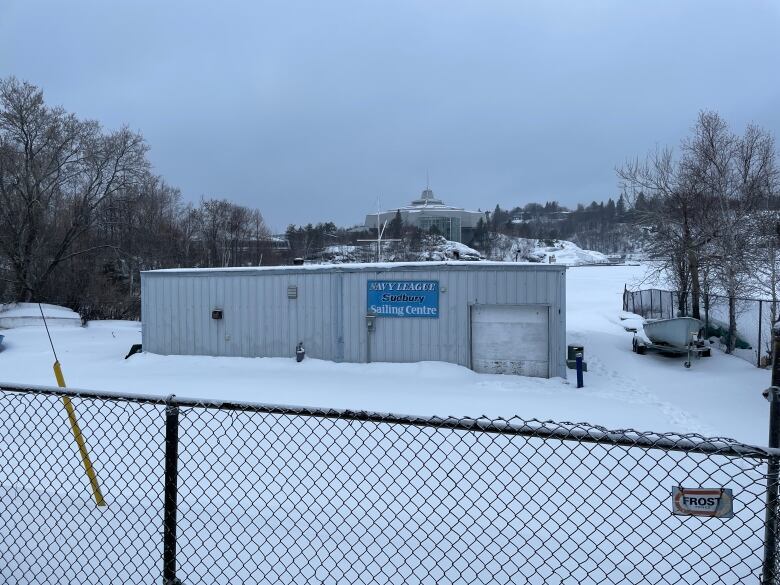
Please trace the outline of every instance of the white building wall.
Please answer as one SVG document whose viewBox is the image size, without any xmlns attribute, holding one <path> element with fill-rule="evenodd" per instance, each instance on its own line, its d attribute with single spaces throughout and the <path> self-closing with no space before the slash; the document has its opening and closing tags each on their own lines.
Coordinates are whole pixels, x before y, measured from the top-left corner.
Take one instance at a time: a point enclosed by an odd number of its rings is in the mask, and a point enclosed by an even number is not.
<svg viewBox="0 0 780 585">
<path fill-rule="evenodd" d="M 470 367 L 470 306 L 474 304 L 541 304 L 550 306 L 549 350 L 552 376 L 565 376 L 565 268 L 561 266 L 480 262 L 476 263 L 420 263 L 405 265 L 349 265 L 247 269 L 152 271 L 142 273 L 143 351 L 162 354 L 293 357 L 296 343 L 303 342 L 308 356 L 335 361 L 366 362 L 370 343 L 371 361 L 408 362 L 433 360 L 450 362 Z M 368 279 L 407 280 L 438 280 L 439 288 L 439 318 L 375 318 L 375 331 L 369 334 L 366 325 Z M 290 285 L 297 286 L 298 299 L 288 299 L 287 290 Z M 211 319 L 211 310 L 223 309 L 223 320 Z"/>
</svg>

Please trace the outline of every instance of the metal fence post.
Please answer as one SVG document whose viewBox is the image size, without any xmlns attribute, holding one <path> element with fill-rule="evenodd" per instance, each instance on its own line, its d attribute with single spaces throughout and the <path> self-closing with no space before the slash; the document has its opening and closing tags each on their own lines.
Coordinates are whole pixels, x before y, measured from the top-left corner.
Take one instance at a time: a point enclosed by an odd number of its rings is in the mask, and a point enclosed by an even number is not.
<svg viewBox="0 0 780 585">
<path fill-rule="evenodd" d="M 654 289 L 650 289 L 650 318 L 654 318 L 653 295 L 654 291 Z"/>
<path fill-rule="evenodd" d="M 765 520 L 763 573 L 762 578 L 762 585 L 776 584 L 777 580 L 777 573 L 778 553 L 777 549 L 778 513 L 778 478 L 780 474 L 780 457 L 770 455 L 767 466 L 767 486 Z M 780 324 L 775 324 L 773 331 L 773 349 L 772 386 L 768 389 L 767 398 L 770 402 L 770 418 L 768 447 L 773 448 L 780 448 L 780 360 L 777 355 L 780 351 Z"/>
<path fill-rule="evenodd" d="M 174 396 L 170 396 L 166 404 L 165 462 L 164 495 L 163 550 L 163 585 L 181 585 L 181 581 L 176 576 L 176 541 L 177 505 L 178 451 L 179 407 L 171 402 Z"/>
<path fill-rule="evenodd" d="M 761 368 L 761 355 L 762 335 L 763 305 L 763 301 L 759 300 L 758 334 L 757 357 L 757 367 Z"/>
</svg>

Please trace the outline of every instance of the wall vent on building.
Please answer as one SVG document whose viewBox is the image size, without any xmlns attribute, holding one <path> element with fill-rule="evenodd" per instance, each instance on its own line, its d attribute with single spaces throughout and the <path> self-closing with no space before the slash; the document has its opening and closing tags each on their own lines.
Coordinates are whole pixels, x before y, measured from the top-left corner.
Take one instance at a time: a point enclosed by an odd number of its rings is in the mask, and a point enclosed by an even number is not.
<svg viewBox="0 0 780 585">
<path fill-rule="evenodd" d="M 298 295 L 298 289 L 296 285 L 289 285 L 287 288 L 287 295 L 288 299 L 297 299 Z"/>
</svg>

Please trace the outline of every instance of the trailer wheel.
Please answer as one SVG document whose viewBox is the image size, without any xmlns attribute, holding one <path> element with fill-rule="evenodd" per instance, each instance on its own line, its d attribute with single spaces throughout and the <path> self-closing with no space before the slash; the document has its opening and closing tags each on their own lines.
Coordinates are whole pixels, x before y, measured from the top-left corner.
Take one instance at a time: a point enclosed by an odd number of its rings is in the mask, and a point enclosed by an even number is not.
<svg viewBox="0 0 780 585">
<path fill-rule="evenodd" d="M 689 361 L 685 361 L 684 363 L 684 367 L 688 369 L 691 367 L 691 362 Z"/>
<path fill-rule="evenodd" d="M 636 350 L 636 352 L 640 355 L 645 355 L 647 347 L 643 344 L 637 343 Z"/>
</svg>

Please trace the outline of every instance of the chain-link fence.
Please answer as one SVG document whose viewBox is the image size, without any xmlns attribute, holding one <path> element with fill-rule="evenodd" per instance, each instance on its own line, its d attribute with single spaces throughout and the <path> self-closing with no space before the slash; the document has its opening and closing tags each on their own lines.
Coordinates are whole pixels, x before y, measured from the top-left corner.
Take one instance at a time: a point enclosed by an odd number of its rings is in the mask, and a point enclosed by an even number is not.
<svg viewBox="0 0 780 585">
<path fill-rule="evenodd" d="M 765 559 L 765 542 L 773 542 L 775 514 L 766 515 L 767 463 L 780 452 L 700 436 L 611 431 L 591 425 L 504 419 L 427 418 L 328 410 L 234 404 L 5 387 L 0 393 L 0 574 L 1 583 L 327 584 L 454 583 L 494 584 L 759 583 L 766 566 L 767 582 L 774 582 L 775 545 Z M 673 489 L 728 488 L 734 496 L 732 518 L 672 514 Z M 73 422 L 78 424 L 84 455 L 74 440 Z M 75 417 L 68 417 L 62 395 L 72 402 Z M 85 462 L 95 473 L 94 489 L 85 471 Z M 105 497 L 106 506 L 96 506 L 96 493 Z"/>
<path fill-rule="evenodd" d="M 736 298 L 735 303 L 737 322 L 737 335 L 735 355 L 760 367 L 768 366 L 771 361 L 771 345 L 772 319 L 780 319 L 780 304 L 767 300 L 747 298 Z M 675 291 L 656 289 L 645 289 L 636 291 L 624 290 L 623 310 L 638 314 L 647 319 L 666 319 L 681 316 L 692 316 L 692 302 L 690 293 L 686 294 Z M 728 336 L 729 310 L 729 297 L 711 294 L 700 296 L 700 315 L 706 329 L 706 338 L 716 338 L 725 346 Z"/>
</svg>

